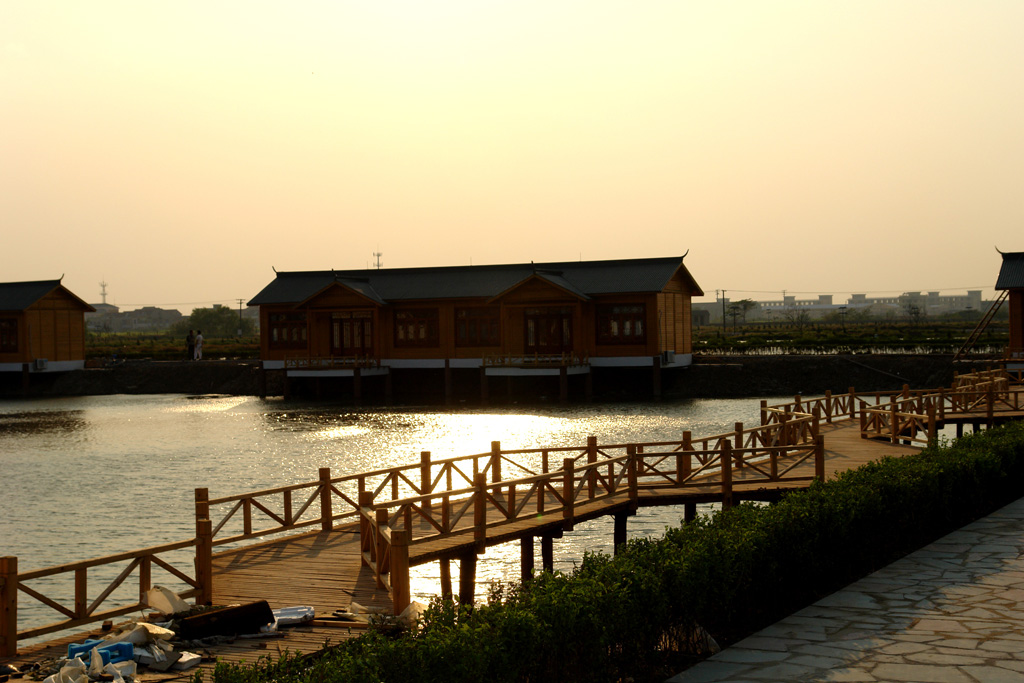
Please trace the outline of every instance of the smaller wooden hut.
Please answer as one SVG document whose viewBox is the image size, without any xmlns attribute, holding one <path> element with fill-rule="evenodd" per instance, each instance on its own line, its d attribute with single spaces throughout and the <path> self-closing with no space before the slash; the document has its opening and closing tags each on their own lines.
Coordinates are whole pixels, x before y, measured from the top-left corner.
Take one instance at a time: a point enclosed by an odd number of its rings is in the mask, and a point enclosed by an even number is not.
<svg viewBox="0 0 1024 683">
<path fill-rule="evenodd" d="M 1001 253 L 1003 259 L 995 289 L 1007 292 L 1009 309 L 1009 345 L 1007 351 L 1007 361 L 1018 361 L 1024 364 L 1024 252 Z"/>
<path fill-rule="evenodd" d="M 0 283 L 0 372 L 50 372 L 82 369 L 85 363 L 85 329 L 84 314 L 96 310 L 64 287 L 59 279 L 41 281 Z"/>
</svg>

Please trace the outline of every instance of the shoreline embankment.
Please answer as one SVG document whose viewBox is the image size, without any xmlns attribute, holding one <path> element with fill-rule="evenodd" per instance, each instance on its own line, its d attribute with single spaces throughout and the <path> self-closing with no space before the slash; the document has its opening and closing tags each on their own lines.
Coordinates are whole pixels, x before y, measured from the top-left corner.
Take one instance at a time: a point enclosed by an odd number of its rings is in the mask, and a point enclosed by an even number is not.
<svg viewBox="0 0 1024 683">
<path fill-rule="evenodd" d="M 949 386 L 955 371 L 966 372 L 978 365 L 954 363 L 949 355 L 870 354 L 839 354 L 835 355 L 699 356 L 690 368 L 662 370 L 661 393 L 663 398 L 731 398 L 792 395 L 823 395 L 827 390 L 836 393 L 855 387 L 859 392 L 895 390 L 907 384 L 914 388 Z M 281 396 L 286 388 L 282 372 L 269 371 L 262 376 L 258 360 L 162 361 L 126 361 L 118 366 L 30 376 L 28 396 L 39 397 L 127 394 L 208 394 Z M 653 396 L 650 369 L 609 372 L 594 371 L 594 400 L 648 400 Z M 437 382 L 405 382 L 396 377 L 395 402 L 402 403 L 410 385 L 418 388 L 410 400 L 444 399 L 444 387 Z M 516 391 L 492 391 L 490 397 L 493 403 L 502 403 L 511 398 L 520 402 L 531 395 L 543 401 L 550 400 L 550 394 L 525 384 Z M 9 399 L 25 397 L 21 373 L 11 373 L 0 381 L 0 397 Z M 474 371 L 462 376 L 463 391 L 457 393 L 463 403 L 479 398 L 479 373 Z M 345 398 L 343 387 L 330 398 Z M 582 392 L 572 391 L 571 400 L 578 400 Z M 365 397 L 369 403 L 377 402 L 372 395 Z"/>
</svg>

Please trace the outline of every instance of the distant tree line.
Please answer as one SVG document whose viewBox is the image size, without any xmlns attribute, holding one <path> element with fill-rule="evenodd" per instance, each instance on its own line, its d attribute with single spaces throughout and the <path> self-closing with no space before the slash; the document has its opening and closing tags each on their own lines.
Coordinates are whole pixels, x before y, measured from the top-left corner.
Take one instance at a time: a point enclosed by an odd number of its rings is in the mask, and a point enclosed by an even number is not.
<svg viewBox="0 0 1024 683">
<path fill-rule="evenodd" d="M 241 317 L 239 313 L 225 306 L 217 306 L 210 308 L 194 308 L 191 314 L 173 325 L 170 329 L 170 335 L 185 337 L 190 330 L 197 331 L 201 330 L 205 338 L 249 337 L 257 335 L 256 325 L 253 320 Z"/>
</svg>

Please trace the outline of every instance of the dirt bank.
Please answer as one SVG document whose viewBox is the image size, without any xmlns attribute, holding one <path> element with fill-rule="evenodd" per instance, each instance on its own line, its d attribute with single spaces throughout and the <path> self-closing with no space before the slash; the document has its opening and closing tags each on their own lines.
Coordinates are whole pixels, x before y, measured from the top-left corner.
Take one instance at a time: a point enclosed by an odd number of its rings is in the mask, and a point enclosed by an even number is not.
<svg viewBox="0 0 1024 683">
<path fill-rule="evenodd" d="M 663 396 L 668 397 L 717 398 L 792 395 L 821 395 L 827 390 L 838 392 L 854 387 L 859 391 L 898 389 L 905 383 L 915 388 L 948 386 L 952 380 L 954 367 L 949 356 L 931 355 L 859 355 L 813 356 L 786 355 L 782 356 L 741 356 L 699 357 L 689 369 L 663 371 Z M 30 391 L 35 396 L 62 396 L 116 394 L 208 394 L 257 395 L 261 393 L 259 363 L 255 361 L 130 361 L 116 367 L 31 376 Z M 597 374 L 594 379 L 595 399 L 650 398 L 652 384 L 649 370 L 628 371 L 630 377 Z M 11 373 L 0 379 L 0 396 L 21 397 L 22 387 L 20 373 Z M 280 373 L 271 372 L 266 375 L 266 393 L 271 396 L 281 396 L 284 381 Z M 970 365 L 956 367 L 959 372 L 969 371 Z M 501 395 L 491 395 L 495 402 L 501 402 Z"/>
</svg>

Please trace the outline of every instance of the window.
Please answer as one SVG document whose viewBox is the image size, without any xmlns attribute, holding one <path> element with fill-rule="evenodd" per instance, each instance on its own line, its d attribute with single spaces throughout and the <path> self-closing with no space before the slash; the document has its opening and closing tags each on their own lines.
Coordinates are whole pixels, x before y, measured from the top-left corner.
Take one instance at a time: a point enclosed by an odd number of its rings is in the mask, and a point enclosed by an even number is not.
<svg viewBox="0 0 1024 683">
<path fill-rule="evenodd" d="M 408 309 L 395 311 L 395 347 L 437 347 L 439 344 L 438 309 Z"/>
<path fill-rule="evenodd" d="M 0 352 L 18 352 L 18 319 L 0 319 Z"/>
<path fill-rule="evenodd" d="M 478 308 L 458 308 L 455 313 L 456 345 L 464 347 L 500 346 L 500 307 L 480 307 Z"/>
<path fill-rule="evenodd" d="M 372 355 L 373 345 L 373 314 L 369 311 L 349 311 L 332 314 L 331 354 L 337 356 L 353 356 Z"/>
<path fill-rule="evenodd" d="M 271 313 L 269 317 L 269 347 L 275 349 L 307 349 L 307 325 L 305 313 Z"/>
<path fill-rule="evenodd" d="M 602 344 L 640 344 L 646 342 L 646 328 L 645 323 L 646 313 L 645 304 L 634 304 L 630 305 L 609 305 L 599 306 L 597 310 L 597 343 Z"/>
</svg>

